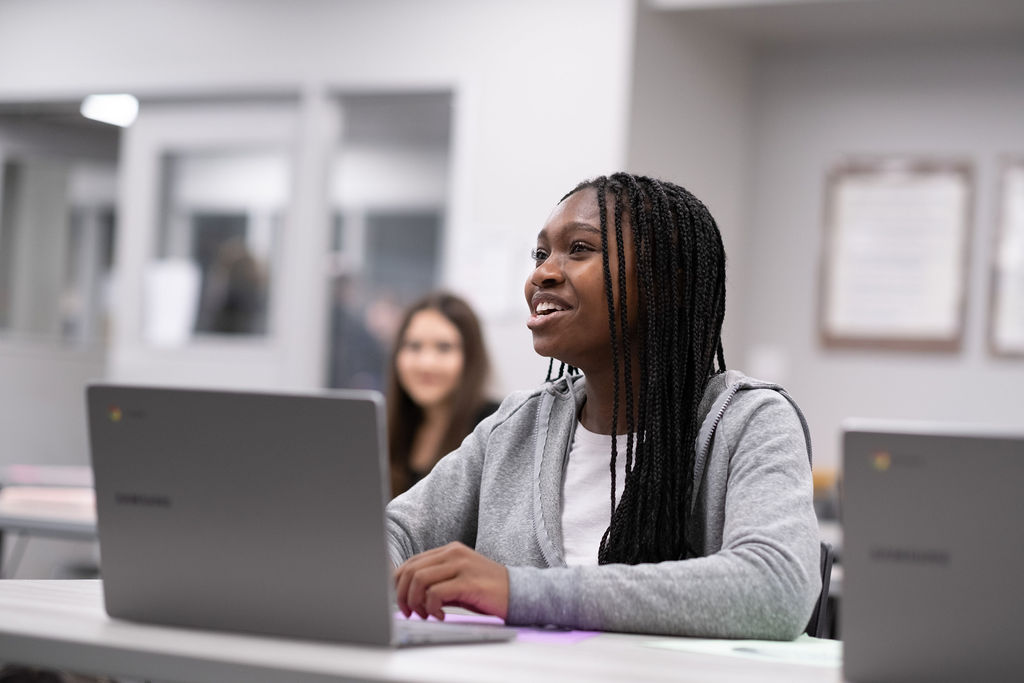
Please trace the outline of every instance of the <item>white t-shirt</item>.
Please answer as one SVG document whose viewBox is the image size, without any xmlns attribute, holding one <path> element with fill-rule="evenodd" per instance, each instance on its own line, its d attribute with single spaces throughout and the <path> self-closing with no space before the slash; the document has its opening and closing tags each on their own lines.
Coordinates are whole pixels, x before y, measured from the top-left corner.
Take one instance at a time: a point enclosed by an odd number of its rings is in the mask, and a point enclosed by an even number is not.
<svg viewBox="0 0 1024 683">
<path fill-rule="evenodd" d="M 571 446 L 563 485 L 562 528 L 565 561 L 569 566 L 596 565 L 602 536 L 610 524 L 611 503 L 610 499 L 611 477 L 610 472 L 611 436 L 590 432 L 577 422 L 574 438 Z M 616 503 L 620 499 L 625 479 L 627 436 L 617 434 L 616 481 Z"/>
</svg>

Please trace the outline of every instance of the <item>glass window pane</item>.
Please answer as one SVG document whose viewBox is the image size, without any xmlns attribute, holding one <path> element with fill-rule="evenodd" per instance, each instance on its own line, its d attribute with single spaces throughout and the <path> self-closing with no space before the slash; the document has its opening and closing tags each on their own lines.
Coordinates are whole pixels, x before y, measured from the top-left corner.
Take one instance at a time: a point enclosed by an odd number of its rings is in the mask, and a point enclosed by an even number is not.
<svg viewBox="0 0 1024 683">
<path fill-rule="evenodd" d="M 146 336 L 151 342 L 164 345 L 179 344 L 196 335 L 258 336 L 267 334 L 274 248 L 279 241 L 288 194 L 288 160 L 284 152 L 242 149 L 236 150 L 168 153 L 163 158 L 163 204 L 156 258 L 146 277 Z"/>
<path fill-rule="evenodd" d="M 441 225 L 441 215 L 436 211 L 373 211 L 366 215 L 367 233 L 366 245 L 368 276 L 371 288 L 375 290 L 391 290 L 399 300 L 408 301 L 418 297 L 420 293 L 432 288 L 437 279 L 438 259 Z"/>
<path fill-rule="evenodd" d="M 4 161 L 1 173 L 0 206 L 0 328 L 11 334 L 36 338 L 50 338 L 79 343 L 102 342 L 106 337 L 110 280 L 114 242 L 117 172 L 115 163 L 44 157 L 26 157 Z"/>
<path fill-rule="evenodd" d="M 334 387 L 385 389 L 388 357 L 405 307 L 436 287 L 441 279 L 439 269 L 448 180 L 451 99 L 449 93 L 342 97 L 344 132 L 334 160 L 329 199 L 332 209 L 330 242 L 334 263 L 327 385 Z"/>
</svg>

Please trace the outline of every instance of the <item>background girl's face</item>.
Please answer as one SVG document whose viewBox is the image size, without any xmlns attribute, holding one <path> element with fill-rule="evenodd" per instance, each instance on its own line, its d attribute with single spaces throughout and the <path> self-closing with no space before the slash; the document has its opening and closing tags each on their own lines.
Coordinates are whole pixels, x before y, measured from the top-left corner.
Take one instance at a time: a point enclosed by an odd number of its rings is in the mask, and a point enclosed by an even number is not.
<svg viewBox="0 0 1024 683">
<path fill-rule="evenodd" d="M 426 408 L 440 405 L 451 399 L 460 382 L 464 365 L 464 355 L 461 335 L 457 327 L 437 310 L 425 309 L 413 315 L 401 339 L 396 358 L 396 370 L 399 383 L 417 405 Z"/>
</svg>

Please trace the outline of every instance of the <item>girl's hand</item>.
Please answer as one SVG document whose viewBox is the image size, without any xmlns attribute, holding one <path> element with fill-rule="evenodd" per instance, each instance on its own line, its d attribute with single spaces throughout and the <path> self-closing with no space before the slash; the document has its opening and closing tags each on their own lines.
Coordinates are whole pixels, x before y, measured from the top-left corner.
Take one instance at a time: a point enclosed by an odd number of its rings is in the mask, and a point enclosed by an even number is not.
<svg viewBox="0 0 1024 683">
<path fill-rule="evenodd" d="M 453 605 L 506 619 L 508 609 L 509 585 L 508 573 L 505 566 L 489 559 L 458 542 L 451 543 L 413 556 L 395 570 L 397 604 L 407 618 L 414 612 L 424 619 L 431 615 L 440 620 L 444 619 L 442 606 Z"/>
</svg>

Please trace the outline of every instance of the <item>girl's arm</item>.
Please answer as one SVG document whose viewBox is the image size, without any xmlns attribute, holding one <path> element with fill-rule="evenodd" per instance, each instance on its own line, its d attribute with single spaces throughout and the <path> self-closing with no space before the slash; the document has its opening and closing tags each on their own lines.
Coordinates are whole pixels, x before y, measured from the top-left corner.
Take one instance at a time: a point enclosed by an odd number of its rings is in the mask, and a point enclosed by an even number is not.
<svg viewBox="0 0 1024 683">
<path fill-rule="evenodd" d="M 390 558 L 395 567 L 414 555 L 453 542 L 459 542 L 472 547 L 476 541 L 480 484 L 486 443 L 498 415 L 493 414 L 481 422 L 464 440 L 460 447 L 440 460 L 430 473 L 409 490 L 392 500 L 386 508 L 386 525 Z"/>
<path fill-rule="evenodd" d="M 819 543 L 816 519 L 813 511 L 811 473 L 802 429 L 792 406 L 776 391 L 747 391 L 742 399 L 731 405 L 719 427 L 713 458 L 729 457 L 729 462 L 709 463 L 709 468 L 720 472 L 727 485 L 723 510 L 708 510 L 708 515 L 724 514 L 721 549 L 707 557 L 640 565 L 611 565 L 547 569 L 509 567 L 509 624 L 554 624 L 576 628 L 709 637 L 791 639 L 803 632 L 820 589 Z M 712 484 L 710 471 L 704 484 Z"/>
</svg>

